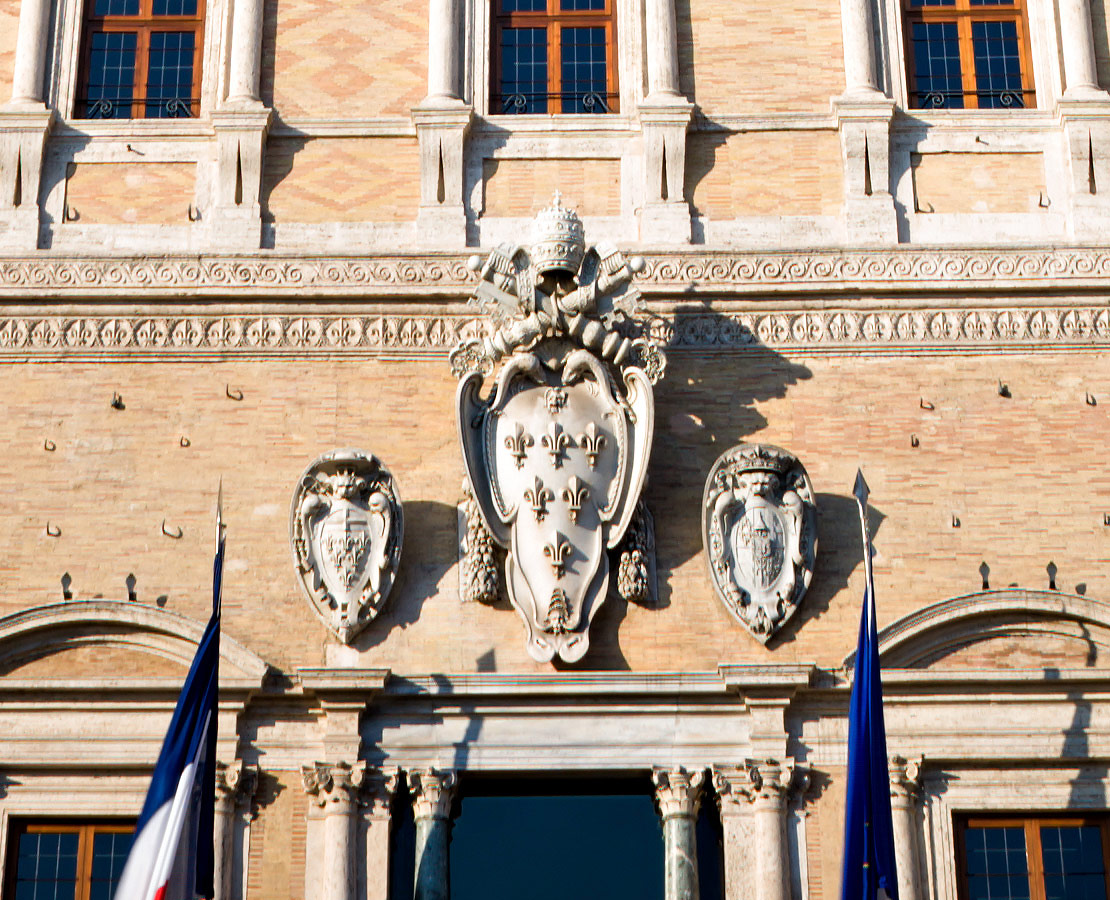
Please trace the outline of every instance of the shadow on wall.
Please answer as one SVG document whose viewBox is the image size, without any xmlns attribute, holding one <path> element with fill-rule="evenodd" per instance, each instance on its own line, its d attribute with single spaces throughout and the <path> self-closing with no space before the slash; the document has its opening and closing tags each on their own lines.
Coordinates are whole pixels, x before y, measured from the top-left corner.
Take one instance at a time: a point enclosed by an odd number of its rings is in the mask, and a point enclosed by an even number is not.
<svg viewBox="0 0 1110 900">
<path fill-rule="evenodd" d="M 667 375 L 656 388 L 656 418 L 654 443 L 644 498 L 655 519 L 658 589 L 657 610 L 671 604 L 671 574 L 702 552 L 701 502 L 706 477 L 718 456 L 739 442 L 754 439 L 768 424 L 756 404 L 785 397 L 792 386 L 813 376 L 810 370 L 755 342 L 739 352 L 731 347 L 727 355 L 692 349 L 668 349 Z M 619 629 L 627 613 L 627 603 L 611 592 L 590 628 L 591 646 L 585 657 L 571 668 L 625 670 L 630 667 L 620 647 Z M 681 347 L 685 331 L 696 328 L 699 333 L 728 334 L 738 328 L 731 319 L 693 304 L 677 310 L 676 341 Z"/>
<path fill-rule="evenodd" d="M 420 617 L 424 603 L 438 591 L 438 585 L 457 559 L 457 512 L 455 506 L 435 501 L 409 501 L 404 504 L 405 535 L 402 562 L 385 608 L 352 643 L 360 653 L 384 643 L 395 629 L 403 629 L 415 623 Z"/>
<path fill-rule="evenodd" d="M 1088 732 L 1091 725 L 1092 706 L 1081 688 L 1068 692 L 1068 698 L 1074 705 L 1072 720 L 1064 735 L 1062 757 L 1081 760 L 1090 758 L 1090 742 Z M 1098 809 L 1105 808 L 1107 800 L 1105 785 L 1110 768 L 1103 764 L 1084 767 L 1072 781 L 1067 805 L 1069 809 Z M 1098 647 L 1091 637 L 1088 625 L 1081 624 L 1080 629 L 1087 646 L 1086 664 L 1089 669 L 1098 665 Z M 1050 668 L 1045 671 L 1046 679 L 1059 678 L 1059 670 Z"/>
</svg>

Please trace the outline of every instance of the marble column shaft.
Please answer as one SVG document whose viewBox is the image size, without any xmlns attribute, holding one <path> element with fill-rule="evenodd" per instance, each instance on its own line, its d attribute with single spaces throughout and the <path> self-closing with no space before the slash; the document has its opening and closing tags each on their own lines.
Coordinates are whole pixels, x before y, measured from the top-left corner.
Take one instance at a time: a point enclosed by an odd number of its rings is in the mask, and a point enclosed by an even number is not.
<svg viewBox="0 0 1110 900">
<path fill-rule="evenodd" d="M 1077 94 L 1087 94 L 1099 91 L 1098 85 L 1091 13 L 1089 0 L 1059 0 L 1059 9 L 1061 36 L 1061 46 L 1065 77 L 1065 98 Z"/>
<path fill-rule="evenodd" d="M 334 765 L 319 763 L 303 768 L 304 784 L 314 803 L 322 809 L 324 821 L 321 900 L 350 900 L 354 897 L 353 838 L 354 815 L 358 807 L 358 792 L 365 775 L 365 763 L 357 763 L 354 767 L 342 762 Z"/>
<path fill-rule="evenodd" d="M 228 102 L 232 104 L 260 103 L 261 50 L 264 0 L 233 0 L 233 13 L 229 79 Z"/>
<path fill-rule="evenodd" d="M 918 864 L 917 849 L 917 806 L 920 787 L 920 760 L 908 760 L 899 756 L 891 756 L 889 761 L 890 791 L 894 842 L 895 850 L 899 900 L 921 900 L 917 875 Z"/>
<path fill-rule="evenodd" d="M 461 53 L 462 9 L 461 0 L 429 0 L 429 11 L 428 94 L 429 98 L 450 99 L 460 99 L 459 74 Z"/>
<path fill-rule="evenodd" d="M 50 5 L 49 0 L 22 0 L 19 17 L 11 99 L 13 105 L 30 105 L 43 103 L 45 66 L 47 55 L 47 33 Z"/>
<path fill-rule="evenodd" d="M 429 768 L 409 772 L 409 783 L 413 798 L 415 829 L 415 900 L 449 900 L 448 848 L 450 811 L 457 780 L 454 772 Z"/>
<path fill-rule="evenodd" d="M 663 821 L 665 861 L 665 900 L 697 900 L 700 896 L 696 839 L 696 822 L 701 799 L 704 775 L 702 771 L 677 768 L 657 768 L 652 772 L 656 798 Z"/>
<path fill-rule="evenodd" d="M 234 855 L 234 826 L 236 817 L 244 803 L 249 805 L 257 784 L 257 771 L 253 768 L 244 766 L 242 760 L 236 760 L 225 766 L 218 764 L 215 781 L 216 793 L 214 808 L 214 900 L 229 900 L 233 895 L 231 888 L 232 866 Z"/>
<path fill-rule="evenodd" d="M 679 95 L 679 74 L 677 40 L 677 26 L 674 0 L 646 0 L 646 31 L 649 99 Z"/>
<path fill-rule="evenodd" d="M 868 96 L 881 93 L 877 70 L 874 36 L 872 0 L 841 0 L 842 24 L 846 90 L 847 96 Z"/>
</svg>

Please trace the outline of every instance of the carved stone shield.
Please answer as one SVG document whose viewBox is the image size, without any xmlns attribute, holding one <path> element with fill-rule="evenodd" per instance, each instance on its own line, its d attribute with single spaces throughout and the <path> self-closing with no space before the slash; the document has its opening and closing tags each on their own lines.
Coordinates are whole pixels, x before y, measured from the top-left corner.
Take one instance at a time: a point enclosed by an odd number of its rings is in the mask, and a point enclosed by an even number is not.
<svg viewBox="0 0 1110 900">
<path fill-rule="evenodd" d="M 647 375 L 635 368 L 625 369 L 623 391 L 601 362 L 588 351 L 579 348 L 557 362 L 544 363 L 536 353 L 519 353 L 507 360 L 488 404 L 478 394 L 482 376 L 472 373 L 458 388 L 460 437 L 477 504 L 494 539 L 508 550 L 506 570 L 509 598 L 526 623 L 530 655 L 546 662 L 556 654 L 568 661 L 579 660 L 588 648 L 588 627 L 606 595 L 610 570 L 608 552 L 620 541 L 633 514 L 645 475 L 653 428 L 653 395 Z"/>
<path fill-rule="evenodd" d="M 759 640 L 765 642 L 795 613 L 811 581 L 817 551 L 816 508 L 812 486 L 802 464 L 788 452 L 772 445 L 739 445 L 724 453 L 715 463 L 707 480 L 703 502 L 703 537 L 710 574 L 719 597 L 734 616 Z"/>
<path fill-rule="evenodd" d="M 319 616 L 342 642 L 349 642 L 381 609 L 392 585 L 400 557 L 403 529 L 402 508 L 394 481 L 388 470 L 373 456 L 357 450 L 346 449 L 326 453 L 313 462 L 303 474 L 293 497 L 290 520 L 291 543 L 301 585 Z"/>
</svg>

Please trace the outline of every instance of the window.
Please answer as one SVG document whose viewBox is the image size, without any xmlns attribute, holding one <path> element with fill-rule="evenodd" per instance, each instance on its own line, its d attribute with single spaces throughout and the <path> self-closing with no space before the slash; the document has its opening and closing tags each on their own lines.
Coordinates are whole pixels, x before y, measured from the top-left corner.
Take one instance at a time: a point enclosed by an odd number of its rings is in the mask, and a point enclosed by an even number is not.
<svg viewBox="0 0 1110 900">
<path fill-rule="evenodd" d="M 617 112 L 619 104 L 616 81 L 614 0 L 492 0 L 495 4 L 492 98 L 490 112 L 496 114 L 554 113 L 559 114 L 585 114 Z"/>
<path fill-rule="evenodd" d="M 9 837 L 9 850 L 6 871 L 8 875 L 3 896 L 12 900 L 111 900 L 123 869 L 133 836 L 133 825 L 122 823 L 38 823 L 15 823 Z"/>
<path fill-rule="evenodd" d="M 916 108 L 974 108 L 985 109 L 1029 107 L 1035 105 L 1025 13 L 1021 0 L 904 0 L 910 106 Z"/>
<path fill-rule="evenodd" d="M 199 111 L 200 67 L 203 32 L 203 0 L 87 0 L 78 95 L 75 107 L 75 117 L 91 119 L 176 118 L 195 116 Z"/>
<path fill-rule="evenodd" d="M 967 818 L 957 832 L 960 876 L 960 900 L 1108 900 L 1107 865 L 1108 835 L 1107 820 L 1100 818 L 1015 817 L 1011 818 Z"/>
</svg>

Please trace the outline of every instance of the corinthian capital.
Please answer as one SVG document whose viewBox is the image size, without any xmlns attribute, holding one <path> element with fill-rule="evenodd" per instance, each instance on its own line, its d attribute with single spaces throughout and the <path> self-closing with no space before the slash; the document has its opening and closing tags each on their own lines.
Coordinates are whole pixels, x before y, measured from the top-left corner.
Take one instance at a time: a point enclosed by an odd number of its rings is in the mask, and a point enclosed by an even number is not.
<svg viewBox="0 0 1110 900">
<path fill-rule="evenodd" d="M 242 759 L 237 759 L 227 764 L 217 763 L 215 778 L 215 799 L 217 812 L 232 812 L 241 802 L 250 801 L 257 787 L 258 775 L 257 767 L 244 765 Z"/>
<path fill-rule="evenodd" d="M 364 780 L 366 770 L 364 762 L 359 762 L 352 766 L 344 762 L 332 764 L 318 762 L 302 768 L 303 784 L 313 803 L 328 812 L 348 812 L 357 803 L 359 790 Z"/>
<path fill-rule="evenodd" d="M 701 801 L 704 778 L 704 771 L 696 769 L 690 772 L 684 767 L 665 768 L 657 767 L 653 769 L 652 778 L 655 788 L 655 796 L 663 818 L 680 817 L 693 818 L 697 816 Z"/>
<path fill-rule="evenodd" d="M 748 760 L 738 766 L 713 766 L 713 781 L 721 803 L 723 812 L 727 804 L 756 803 L 763 805 L 782 805 L 793 788 L 803 788 L 808 785 L 808 778 L 804 770 L 796 767 L 792 759 L 781 760 L 768 759 L 764 760 Z"/>
<path fill-rule="evenodd" d="M 441 770 L 429 767 L 410 771 L 408 775 L 409 784 L 413 799 L 414 815 L 416 819 L 440 818 L 445 819 L 449 817 L 452 802 L 457 781 L 456 773 L 452 770 Z"/>
<path fill-rule="evenodd" d="M 362 804 L 369 809 L 371 816 L 388 814 L 399 780 L 399 770 L 395 767 L 379 769 L 367 769 L 364 775 L 361 788 L 361 794 Z"/>
<path fill-rule="evenodd" d="M 891 798 L 897 800 L 908 800 L 916 798 L 921 789 L 921 768 L 923 757 L 909 759 L 896 754 L 890 756 L 888 761 Z"/>
</svg>

